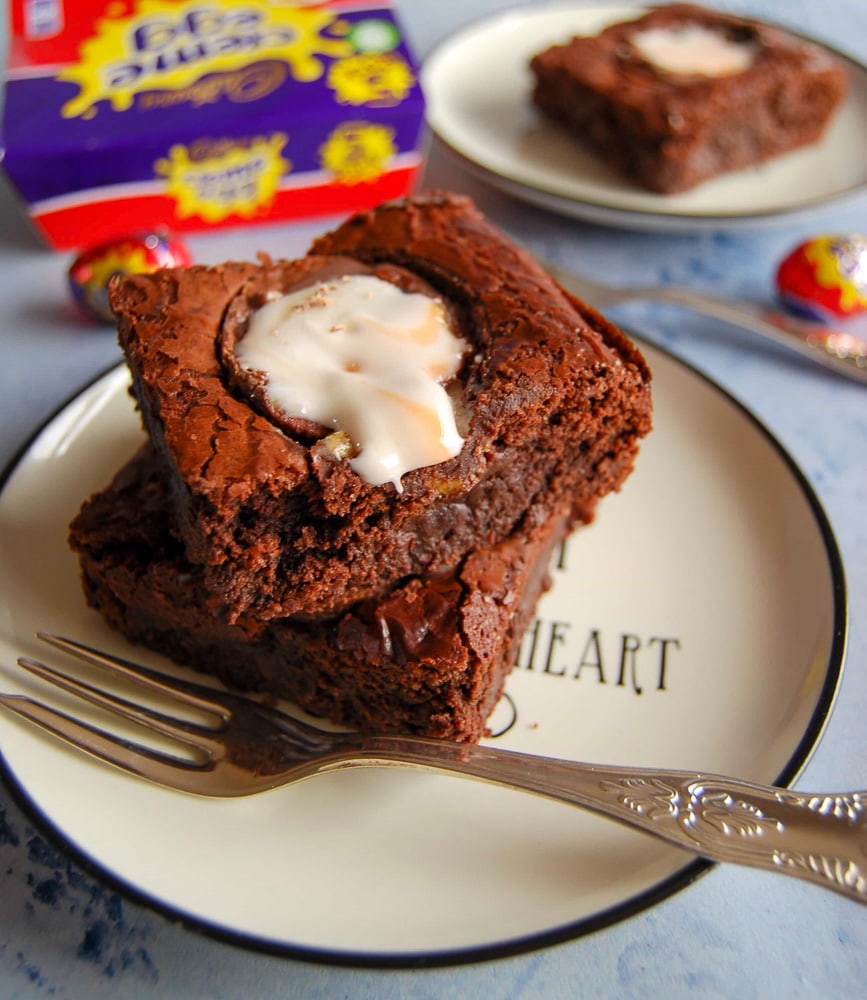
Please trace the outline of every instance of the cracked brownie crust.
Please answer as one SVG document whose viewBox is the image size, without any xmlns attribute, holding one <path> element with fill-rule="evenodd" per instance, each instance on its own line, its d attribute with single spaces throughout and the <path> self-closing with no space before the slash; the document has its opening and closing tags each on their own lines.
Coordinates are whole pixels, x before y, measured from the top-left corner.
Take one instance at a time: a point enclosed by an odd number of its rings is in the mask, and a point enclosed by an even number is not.
<svg viewBox="0 0 867 1000">
<path fill-rule="evenodd" d="M 527 254 L 491 226 L 466 198 L 437 194 L 391 203 L 357 216 L 317 241 L 302 260 L 200 267 L 135 276 L 113 286 L 112 301 L 143 422 L 165 467 L 174 528 L 190 562 L 200 568 L 210 611 L 226 623 L 247 622 L 250 630 L 278 617 L 331 613 L 379 593 L 407 577 L 451 571 L 473 550 L 494 546 L 514 533 L 527 513 L 539 523 L 567 506 L 571 521 L 590 521 L 598 497 L 618 488 L 631 469 L 639 440 L 650 428 L 649 372 L 639 352 L 619 331 L 592 310 L 565 295 Z M 391 483 L 374 487 L 353 472 L 324 428 L 278 423 L 248 388 L 240 386 L 224 353 L 265 296 L 310 283 L 322 270 L 360 267 L 440 296 L 470 349 L 451 389 L 465 446 L 453 459 L 404 474 L 399 493 Z"/>
</svg>

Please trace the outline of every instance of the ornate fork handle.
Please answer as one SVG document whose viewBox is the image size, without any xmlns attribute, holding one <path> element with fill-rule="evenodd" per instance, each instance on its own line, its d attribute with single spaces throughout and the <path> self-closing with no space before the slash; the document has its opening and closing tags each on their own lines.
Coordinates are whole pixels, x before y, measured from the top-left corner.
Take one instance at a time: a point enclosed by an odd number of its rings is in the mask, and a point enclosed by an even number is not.
<svg viewBox="0 0 867 1000">
<path fill-rule="evenodd" d="M 780 872 L 812 882 L 865 903 L 867 894 L 867 791 L 838 794 L 801 793 L 711 774 L 669 770 L 623 768 L 536 757 L 494 749 L 388 737 L 365 740 L 355 763 L 383 762 L 407 763 L 449 770 L 571 803 L 630 825 L 711 860 L 734 863 Z"/>
<path fill-rule="evenodd" d="M 714 774 L 590 764 L 439 740 L 326 731 L 240 695 L 218 691 L 163 674 L 61 637 L 39 634 L 49 644 L 109 673 L 115 679 L 127 679 L 208 717 L 208 721 L 176 718 L 24 656 L 18 663 L 46 682 L 197 752 L 192 759 L 146 747 L 22 695 L 0 695 L 0 704 L 20 717 L 121 769 L 181 791 L 220 797 L 250 795 L 328 771 L 362 765 L 392 764 L 434 768 L 549 797 L 615 819 L 707 859 L 741 864 L 799 877 L 867 905 L 867 791 L 832 794 L 801 793 Z"/>
</svg>

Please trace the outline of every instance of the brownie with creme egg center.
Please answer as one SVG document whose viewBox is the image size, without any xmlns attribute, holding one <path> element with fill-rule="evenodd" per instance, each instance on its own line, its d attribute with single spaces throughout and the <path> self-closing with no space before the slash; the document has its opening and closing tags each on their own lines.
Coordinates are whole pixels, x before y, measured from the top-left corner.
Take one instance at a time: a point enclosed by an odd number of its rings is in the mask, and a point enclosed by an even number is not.
<svg viewBox="0 0 867 1000">
<path fill-rule="evenodd" d="M 127 278 L 112 286 L 112 303 L 142 420 L 163 466 L 173 531 L 190 563 L 201 569 L 202 592 L 215 619 L 256 632 L 275 619 L 331 614 L 384 593 L 408 578 L 454 572 L 472 551 L 491 549 L 514 535 L 529 516 L 536 523 L 565 516 L 570 523 L 591 521 L 598 499 L 623 484 L 651 422 L 650 373 L 637 347 L 595 311 L 565 294 L 532 258 L 483 217 L 468 198 L 433 192 L 365 211 L 316 241 L 300 260 L 183 268 Z"/>
</svg>

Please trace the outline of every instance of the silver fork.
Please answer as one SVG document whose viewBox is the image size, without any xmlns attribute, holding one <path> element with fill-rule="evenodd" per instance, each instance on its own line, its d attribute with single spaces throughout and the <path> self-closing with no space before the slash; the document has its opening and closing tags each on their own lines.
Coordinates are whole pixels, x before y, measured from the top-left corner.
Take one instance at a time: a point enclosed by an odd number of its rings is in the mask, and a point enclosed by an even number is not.
<svg viewBox="0 0 867 1000">
<path fill-rule="evenodd" d="M 867 792 L 813 795 L 711 774 L 591 764 L 422 738 L 323 731 L 249 698 L 189 683 L 59 636 L 40 634 L 40 638 L 65 653 L 210 717 L 206 722 L 185 720 L 134 702 L 25 656 L 18 663 L 45 681 L 181 745 L 195 756 L 176 754 L 126 739 L 22 695 L 0 695 L 0 703 L 12 712 L 95 757 L 164 786 L 204 796 L 226 797 L 250 795 L 336 769 L 367 765 L 409 765 L 443 770 L 550 797 L 610 817 L 710 860 L 737 863 L 798 877 L 867 904 Z"/>
<path fill-rule="evenodd" d="M 649 287 L 617 287 L 604 284 L 546 262 L 543 266 L 561 286 L 574 295 L 600 310 L 625 301 L 662 301 L 679 305 L 746 330 L 849 378 L 867 385 L 867 340 L 853 333 L 805 320 L 744 301 L 737 302 L 684 287 L 669 285 Z"/>
</svg>

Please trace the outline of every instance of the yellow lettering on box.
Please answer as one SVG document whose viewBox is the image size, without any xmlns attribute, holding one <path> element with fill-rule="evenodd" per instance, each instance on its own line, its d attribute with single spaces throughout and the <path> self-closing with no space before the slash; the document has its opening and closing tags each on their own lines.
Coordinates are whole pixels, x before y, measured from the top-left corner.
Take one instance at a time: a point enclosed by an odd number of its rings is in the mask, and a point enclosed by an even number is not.
<svg viewBox="0 0 867 1000">
<path fill-rule="evenodd" d="M 246 144 L 231 142 L 215 145 L 210 155 L 199 150 L 193 155 L 188 147 L 179 144 L 172 147 L 167 158 L 159 160 L 155 165 L 156 172 L 167 177 L 167 193 L 175 199 L 177 216 L 181 218 L 197 216 L 209 223 L 219 222 L 234 214 L 247 219 L 268 208 L 277 192 L 281 178 L 292 169 L 291 162 L 280 155 L 289 138 L 284 134 L 276 133 L 268 137 L 257 138 Z"/>
<path fill-rule="evenodd" d="M 138 94 L 155 91 L 175 91 L 191 87 L 205 73 L 232 73 L 256 61 L 275 60 L 286 63 L 294 79 L 306 83 L 320 78 L 325 70 L 321 56 L 339 58 L 352 54 L 352 44 L 344 38 L 322 36 L 325 29 L 345 33 L 346 27 L 332 12 L 251 0 L 240 3 L 229 0 L 168 4 L 160 0 L 141 0 L 133 17 L 101 17 L 96 23 L 96 34 L 84 41 L 79 47 L 79 62 L 58 74 L 58 79 L 78 85 L 79 93 L 62 107 L 62 115 L 68 118 L 93 115 L 99 101 L 108 101 L 117 112 L 129 109 Z"/>
</svg>

